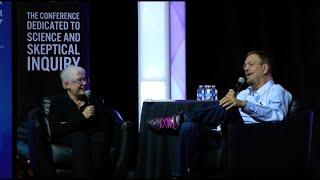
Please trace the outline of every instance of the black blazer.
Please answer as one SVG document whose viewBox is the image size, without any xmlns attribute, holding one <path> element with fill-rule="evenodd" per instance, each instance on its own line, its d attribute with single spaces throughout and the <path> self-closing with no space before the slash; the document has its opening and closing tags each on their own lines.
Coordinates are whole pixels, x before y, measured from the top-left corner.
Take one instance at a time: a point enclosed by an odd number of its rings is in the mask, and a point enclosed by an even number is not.
<svg viewBox="0 0 320 180">
<path fill-rule="evenodd" d="M 52 101 L 50 106 L 49 119 L 52 134 L 52 138 L 55 139 L 76 131 L 84 131 L 88 132 L 97 131 L 104 131 L 108 134 L 110 131 L 110 116 L 106 112 L 102 100 L 92 95 L 90 99 L 90 104 L 95 106 L 95 115 L 91 120 L 86 119 L 82 113 L 85 107 L 88 106 L 88 102 L 84 96 L 85 104 L 78 110 L 77 106 L 68 95 L 66 91 L 64 93 L 56 96 L 52 98 Z"/>
</svg>

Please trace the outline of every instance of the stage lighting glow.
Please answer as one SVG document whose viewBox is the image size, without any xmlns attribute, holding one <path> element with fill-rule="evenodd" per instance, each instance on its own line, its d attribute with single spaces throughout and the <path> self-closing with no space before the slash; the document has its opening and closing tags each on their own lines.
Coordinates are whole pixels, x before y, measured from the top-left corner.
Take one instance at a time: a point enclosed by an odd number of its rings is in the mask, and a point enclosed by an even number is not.
<svg viewBox="0 0 320 180">
<path fill-rule="evenodd" d="M 181 1 L 174 1 L 170 3 L 170 56 L 171 78 L 171 99 L 186 99 L 186 48 L 185 25 L 185 2 Z"/>
<path fill-rule="evenodd" d="M 186 59 L 185 40 L 185 2 L 171 1 L 162 2 L 162 1 L 151 2 L 139 1 L 138 4 L 138 70 L 139 98 L 139 125 L 143 101 L 147 99 L 160 100 L 165 100 L 186 99 L 186 68 L 185 63 Z"/>
<path fill-rule="evenodd" d="M 139 115 L 140 117 L 142 104 L 145 99 L 154 99 L 163 100 L 170 99 L 170 72 L 169 39 L 169 2 L 138 2 L 138 70 L 139 92 Z"/>
</svg>

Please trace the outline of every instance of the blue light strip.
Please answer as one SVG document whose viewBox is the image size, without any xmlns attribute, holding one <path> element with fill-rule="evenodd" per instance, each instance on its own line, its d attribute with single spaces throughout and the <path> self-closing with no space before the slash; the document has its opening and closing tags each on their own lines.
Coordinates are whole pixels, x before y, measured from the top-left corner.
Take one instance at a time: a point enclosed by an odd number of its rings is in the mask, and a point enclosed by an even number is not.
<svg viewBox="0 0 320 180">
<path fill-rule="evenodd" d="M 0 1 L 0 80 L 1 84 L 0 103 L 0 151 L 0 179 L 5 179 L 12 178 L 12 144 L 12 33 L 12 26 L 11 1 Z"/>
</svg>

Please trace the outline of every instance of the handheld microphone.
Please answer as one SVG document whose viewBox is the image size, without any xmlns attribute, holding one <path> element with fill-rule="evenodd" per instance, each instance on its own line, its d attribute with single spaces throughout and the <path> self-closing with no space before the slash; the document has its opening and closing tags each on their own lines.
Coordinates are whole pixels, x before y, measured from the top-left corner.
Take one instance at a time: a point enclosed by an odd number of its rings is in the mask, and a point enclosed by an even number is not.
<svg viewBox="0 0 320 180">
<path fill-rule="evenodd" d="M 233 89 L 234 90 L 236 95 L 239 93 L 243 86 L 245 82 L 245 78 L 243 77 L 239 77 L 239 78 L 236 84 Z"/>
<path fill-rule="evenodd" d="M 91 105 L 91 98 L 90 100 L 91 91 L 90 90 L 86 90 L 85 93 L 85 95 L 87 99 L 88 105 Z"/>
</svg>

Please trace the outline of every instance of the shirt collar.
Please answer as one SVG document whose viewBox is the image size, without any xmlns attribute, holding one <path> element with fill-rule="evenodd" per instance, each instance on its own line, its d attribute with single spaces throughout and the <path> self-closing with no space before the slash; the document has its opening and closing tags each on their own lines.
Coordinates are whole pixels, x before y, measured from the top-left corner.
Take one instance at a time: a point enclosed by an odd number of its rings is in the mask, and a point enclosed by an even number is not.
<svg viewBox="0 0 320 180">
<path fill-rule="evenodd" d="M 248 87 L 249 91 L 250 89 L 250 94 L 254 95 L 252 94 L 257 93 L 259 95 L 265 94 L 263 93 L 266 92 L 270 87 L 274 85 L 274 80 L 272 79 L 270 80 L 257 90 L 256 91 L 252 89 L 252 86 Z"/>
</svg>

